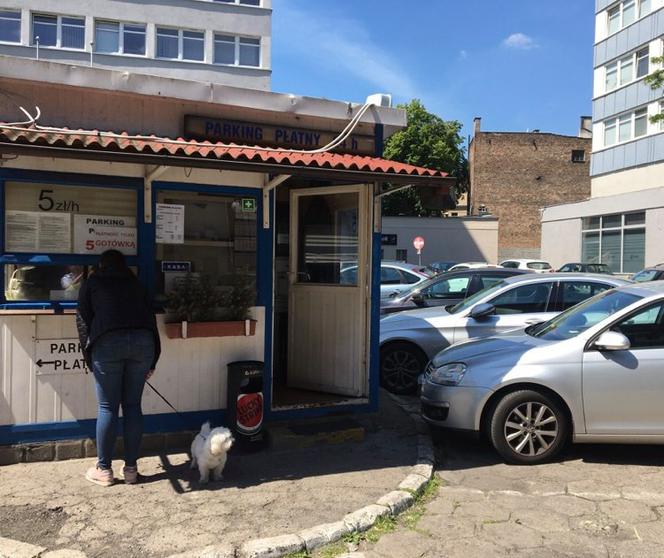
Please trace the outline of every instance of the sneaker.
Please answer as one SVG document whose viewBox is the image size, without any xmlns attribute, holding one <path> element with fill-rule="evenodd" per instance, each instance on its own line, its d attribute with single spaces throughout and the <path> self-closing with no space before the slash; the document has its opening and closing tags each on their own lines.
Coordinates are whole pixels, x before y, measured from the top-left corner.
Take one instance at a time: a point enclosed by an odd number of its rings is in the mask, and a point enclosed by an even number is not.
<svg viewBox="0 0 664 558">
<path fill-rule="evenodd" d="M 136 466 L 132 467 L 128 466 L 123 467 L 123 472 L 124 480 L 125 484 L 134 484 L 138 483 L 138 472 Z"/>
<path fill-rule="evenodd" d="M 114 481 L 114 478 L 112 469 L 103 469 L 98 466 L 96 466 L 88 469 L 86 473 L 85 478 L 89 481 L 98 485 L 107 487 L 113 485 Z"/>
</svg>

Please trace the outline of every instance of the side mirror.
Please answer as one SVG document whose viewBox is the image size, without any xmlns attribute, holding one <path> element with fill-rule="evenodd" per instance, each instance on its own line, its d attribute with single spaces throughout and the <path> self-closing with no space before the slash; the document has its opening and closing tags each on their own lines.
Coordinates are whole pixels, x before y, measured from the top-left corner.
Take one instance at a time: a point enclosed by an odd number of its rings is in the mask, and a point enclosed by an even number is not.
<svg viewBox="0 0 664 558">
<path fill-rule="evenodd" d="M 495 312 L 495 306 L 489 303 L 481 303 L 472 308 L 468 316 L 476 320 L 478 320 L 487 317 Z"/>
<path fill-rule="evenodd" d="M 628 350 L 631 345 L 629 339 L 621 333 L 614 331 L 604 331 L 594 343 L 594 347 L 601 351 L 615 351 Z"/>
</svg>

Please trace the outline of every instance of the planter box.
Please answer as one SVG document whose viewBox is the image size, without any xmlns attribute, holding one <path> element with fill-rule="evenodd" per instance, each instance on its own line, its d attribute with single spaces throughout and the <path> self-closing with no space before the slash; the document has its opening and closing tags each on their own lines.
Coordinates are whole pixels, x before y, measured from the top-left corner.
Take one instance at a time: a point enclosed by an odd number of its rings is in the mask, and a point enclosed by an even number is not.
<svg viewBox="0 0 664 558">
<path fill-rule="evenodd" d="M 165 323 L 166 334 L 168 338 L 173 339 L 204 337 L 250 336 L 255 335 L 256 325 L 256 320 L 246 320 L 242 321 L 204 322 L 187 322 Z"/>
</svg>

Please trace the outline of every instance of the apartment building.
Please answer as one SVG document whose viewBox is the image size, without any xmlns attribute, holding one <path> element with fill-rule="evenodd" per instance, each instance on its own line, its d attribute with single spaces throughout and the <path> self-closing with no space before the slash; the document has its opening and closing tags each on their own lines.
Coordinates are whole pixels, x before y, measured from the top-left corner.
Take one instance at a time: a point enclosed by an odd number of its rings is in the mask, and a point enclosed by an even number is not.
<svg viewBox="0 0 664 558">
<path fill-rule="evenodd" d="M 632 273 L 646 266 L 664 261 L 664 251 L 661 240 L 664 236 L 664 126 L 661 122 L 653 123 L 651 117 L 662 112 L 664 104 L 661 91 L 653 91 L 643 79 L 658 67 L 652 60 L 664 54 L 664 0 L 596 0 L 595 10 L 596 18 L 594 56 L 593 123 L 592 157 L 590 166 L 591 194 L 589 200 L 548 207 L 542 212 L 542 254 L 556 266 L 570 260 L 607 263 L 615 273 Z"/>
<path fill-rule="evenodd" d="M 271 0 L 174 0 L 150 2 L 131 0 L 0 0 L 0 54 L 80 66 L 85 65 L 116 70 L 269 91 L 271 72 Z"/>
</svg>

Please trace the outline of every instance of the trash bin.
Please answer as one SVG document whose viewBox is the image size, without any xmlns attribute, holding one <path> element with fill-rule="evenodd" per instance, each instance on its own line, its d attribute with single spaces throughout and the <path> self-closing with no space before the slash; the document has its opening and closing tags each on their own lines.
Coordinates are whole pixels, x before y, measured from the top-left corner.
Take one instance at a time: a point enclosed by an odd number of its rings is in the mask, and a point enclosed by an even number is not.
<svg viewBox="0 0 664 558">
<path fill-rule="evenodd" d="M 237 361 L 228 364 L 228 378 L 227 401 L 228 422 L 235 435 L 236 443 L 240 448 L 249 449 L 259 449 L 264 440 L 263 425 L 264 410 L 263 387 L 264 363 L 259 361 Z"/>
</svg>

